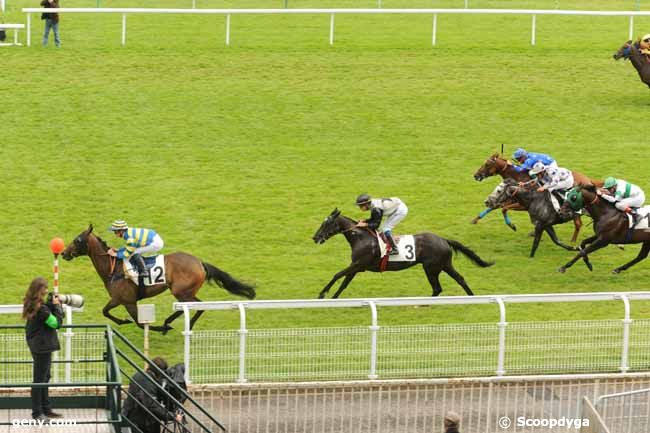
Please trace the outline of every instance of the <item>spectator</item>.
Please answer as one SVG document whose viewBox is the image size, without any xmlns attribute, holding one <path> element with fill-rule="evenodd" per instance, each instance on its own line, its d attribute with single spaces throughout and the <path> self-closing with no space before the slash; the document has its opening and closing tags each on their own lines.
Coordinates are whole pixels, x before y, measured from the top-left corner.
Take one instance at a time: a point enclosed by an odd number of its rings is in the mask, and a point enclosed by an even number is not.
<svg viewBox="0 0 650 433">
<path fill-rule="evenodd" d="M 144 433 L 160 433 L 161 424 L 174 420 L 177 422 L 182 422 L 182 414 L 177 415 L 167 410 L 163 404 L 157 400 L 158 392 L 161 388 L 160 384 L 162 379 L 155 369 L 149 368 L 144 372 L 137 372 L 131 379 L 128 391 L 128 396 L 123 407 L 122 414 L 140 429 Z M 166 371 L 168 367 L 166 361 L 160 357 L 156 357 L 151 361 L 161 370 Z"/>
<path fill-rule="evenodd" d="M 48 290 L 48 283 L 43 277 L 36 277 L 31 283 L 24 298 L 22 317 L 27 321 L 25 329 L 27 342 L 33 359 L 33 383 L 46 383 L 50 382 L 52 352 L 60 350 L 60 346 L 56 330 L 62 325 L 63 313 L 59 300 L 56 295 L 44 300 Z M 52 411 L 51 405 L 48 394 L 48 387 L 32 387 L 31 393 L 32 409 L 33 418 L 40 421 L 49 422 L 49 418 L 58 418 L 62 416 Z"/>
<path fill-rule="evenodd" d="M 58 47 L 60 46 L 59 27 L 59 13 L 43 13 L 41 17 L 42 20 L 45 20 L 45 27 L 42 44 L 45 46 L 47 46 L 50 29 L 53 31 L 56 45 Z M 45 8 L 59 8 L 59 0 L 42 0 L 40 4 L 42 6 Z"/>
<path fill-rule="evenodd" d="M 448 411 L 445 416 L 444 421 L 444 433 L 460 433 L 459 431 L 460 417 L 457 413 L 452 411 Z"/>
</svg>

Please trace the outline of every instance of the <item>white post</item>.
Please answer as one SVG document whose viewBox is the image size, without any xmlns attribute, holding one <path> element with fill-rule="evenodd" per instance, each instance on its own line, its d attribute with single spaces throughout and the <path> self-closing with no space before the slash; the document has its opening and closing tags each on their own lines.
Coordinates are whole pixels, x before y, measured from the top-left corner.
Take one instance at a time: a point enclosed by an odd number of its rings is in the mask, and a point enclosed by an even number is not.
<svg viewBox="0 0 650 433">
<path fill-rule="evenodd" d="M 368 304 L 370 308 L 371 312 L 371 325 L 369 327 L 371 334 L 371 343 L 370 366 L 370 371 L 368 377 L 370 379 L 377 379 L 376 369 L 377 355 L 377 332 L 379 329 L 377 322 L 377 312 L 376 305 L 374 301 L 369 301 Z"/>
<path fill-rule="evenodd" d="M 533 45 L 533 47 L 536 43 L 536 15 L 532 15 L 532 24 L 531 41 L 531 45 Z"/>
<path fill-rule="evenodd" d="M 144 334 L 143 351 L 146 358 L 149 358 L 149 323 L 144 323 Z M 147 364 L 145 361 L 145 365 L 144 369 L 146 370 L 147 366 Z"/>
<path fill-rule="evenodd" d="M 623 321 L 623 344 L 621 362 L 621 372 L 624 373 L 629 369 L 628 363 L 629 353 L 629 346 L 630 328 L 632 323 L 632 319 L 630 317 L 630 306 L 629 299 L 628 295 L 621 295 L 621 300 L 623 301 L 625 309 L 625 317 Z"/>
<path fill-rule="evenodd" d="M 183 307 L 184 319 L 185 325 L 182 334 L 184 337 L 184 353 L 185 375 L 185 380 L 186 384 L 190 384 L 190 350 L 191 338 L 192 332 L 190 328 L 190 319 L 189 308 L 184 305 Z"/>
<path fill-rule="evenodd" d="M 498 323 L 499 333 L 499 341 L 498 364 L 496 372 L 497 376 L 501 376 L 505 374 L 504 362 L 505 360 L 506 329 L 507 326 L 505 305 L 502 298 L 496 298 L 496 301 L 498 304 L 500 312 L 500 322 Z"/>
<path fill-rule="evenodd" d="M 330 17 L 330 25 L 329 44 L 332 45 L 333 45 L 334 37 L 334 14 L 331 14 Z"/>
<path fill-rule="evenodd" d="M 468 0 L 465 0 L 464 4 L 464 8 L 467 9 L 469 5 L 468 4 Z"/>
<path fill-rule="evenodd" d="M 26 29 L 27 34 L 26 36 L 27 40 L 26 42 L 28 47 L 31 46 L 31 13 L 28 13 L 27 16 L 27 31 Z"/>
<path fill-rule="evenodd" d="M 437 26 L 437 14 L 434 14 L 433 17 L 433 22 L 432 41 L 432 46 L 435 46 L 436 42 Z"/>
<path fill-rule="evenodd" d="M 377 7 L 380 8 L 381 8 L 381 0 L 377 0 Z"/>
<path fill-rule="evenodd" d="M 629 25 L 629 35 L 628 39 L 632 40 L 633 39 L 634 23 L 634 16 L 632 15 L 630 16 Z"/>
<path fill-rule="evenodd" d="M 71 381 L 71 371 L 72 349 L 72 338 L 74 334 L 71 328 L 66 328 L 66 331 L 64 332 L 65 342 L 65 382 L 70 383 Z M 72 310 L 70 306 L 66 305 L 63 307 L 65 308 L 66 324 L 68 325 L 72 325 Z"/>
<path fill-rule="evenodd" d="M 126 14 L 122 14 L 122 34 L 121 45 L 124 46 L 125 46 L 126 40 Z"/>
<path fill-rule="evenodd" d="M 0 0 L 0 9 L 4 14 L 5 10 L 5 0 Z"/>
<path fill-rule="evenodd" d="M 240 336 L 240 342 L 239 365 L 239 376 L 237 380 L 238 383 L 243 383 L 247 382 L 245 377 L 245 373 L 246 359 L 246 336 L 247 332 L 246 325 L 246 317 L 245 308 L 244 304 L 240 303 L 239 302 L 238 307 L 240 314 L 240 328 L 239 332 Z"/>
<path fill-rule="evenodd" d="M 232 15 L 228 14 L 226 16 L 226 44 L 227 46 L 230 45 L 230 24 L 231 16 Z"/>
<path fill-rule="evenodd" d="M 18 29 L 14 29 L 14 44 L 17 45 L 18 45 Z"/>
<path fill-rule="evenodd" d="M 196 0 L 192 0 L 192 8 L 195 9 L 196 7 Z"/>
</svg>

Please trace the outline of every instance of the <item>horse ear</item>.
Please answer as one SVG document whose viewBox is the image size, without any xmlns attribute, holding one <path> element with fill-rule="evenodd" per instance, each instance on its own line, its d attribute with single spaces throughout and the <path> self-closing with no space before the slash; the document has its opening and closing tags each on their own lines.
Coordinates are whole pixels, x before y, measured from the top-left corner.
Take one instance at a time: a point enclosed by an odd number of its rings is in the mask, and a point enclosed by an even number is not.
<svg viewBox="0 0 650 433">
<path fill-rule="evenodd" d="M 93 229 L 93 227 L 92 223 L 89 223 L 89 228 L 88 226 L 87 232 L 88 234 L 92 233 Z"/>
<path fill-rule="evenodd" d="M 333 215 L 336 217 L 338 217 L 341 213 L 341 211 L 336 208 Z"/>
<path fill-rule="evenodd" d="M 330 214 L 331 215 L 333 215 L 337 213 L 338 211 L 339 213 L 341 212 L 337 209 L 339 208 L 335 208 Z"/>
</svg>

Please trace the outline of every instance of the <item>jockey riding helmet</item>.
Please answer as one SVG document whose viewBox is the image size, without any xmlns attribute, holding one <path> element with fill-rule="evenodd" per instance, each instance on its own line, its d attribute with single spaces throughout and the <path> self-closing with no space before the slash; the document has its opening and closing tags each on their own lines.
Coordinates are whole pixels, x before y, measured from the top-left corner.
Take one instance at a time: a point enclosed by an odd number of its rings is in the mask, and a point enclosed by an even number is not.
<svg viewBox="0 0 650 433">
<path fill-rule="evenodd" d="M 123 220 L 115 220 L 112 224 L 109 230 L 114 232 L 118 231 L 127 230 L 128 228 L 128 224 Z"/>
<path fill-rule="evenodd" d="M 603 186 L 606 189 L 608 189 L 612 187 L 617 185 L 617 179 L 614 179 L 616 178 L 610 176 L 605 179 Z"/>
<path fill-rule="evenodd" d="M 545 170 L 546 170 L 546 167 L 543 162 L 539 161 L 534 164 L 532 169 L 528 172 L 531 176 L 536 175 L 540 173 Z"/>
<path fill-rule="evenodd" d="M 370 195 L 366 194 L 362 194 L 358 196 L 355 203 L 358 206 L 370 203 L 371 199 Z"/>
</svg>

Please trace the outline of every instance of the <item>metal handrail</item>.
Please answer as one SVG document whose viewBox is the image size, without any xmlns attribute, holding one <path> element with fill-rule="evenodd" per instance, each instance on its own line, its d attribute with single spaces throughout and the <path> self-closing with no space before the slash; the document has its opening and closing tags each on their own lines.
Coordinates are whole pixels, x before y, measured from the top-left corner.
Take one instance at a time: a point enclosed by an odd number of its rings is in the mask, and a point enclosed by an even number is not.
<svg viewBox="0 0 650 433">
<path fill-rule="evenodd" d="M 147 362 L 150 367 L 158 374 L 167 380 L 173 386 L 202 413 L 211 421 L 221 428 L 225 432 L 226 428 L 222 423 L 209 413 L 200 405 L 179 385 L 161 369 L 146 356 L 142 352 L 117 330 L 111 329 L 114 334 L 143 360 Z M 127 357 L 118 349 L 115 351 L 122 356 L 129 364 L 137 370 L 144 373 L 144 370 Z M 206 431 L 211 431 L 206 426 L 190 413 L 186 413 L 202 428 Z M 170 396 L 176 404 L 183 405 L 171 396 Z"/>
</svg>

